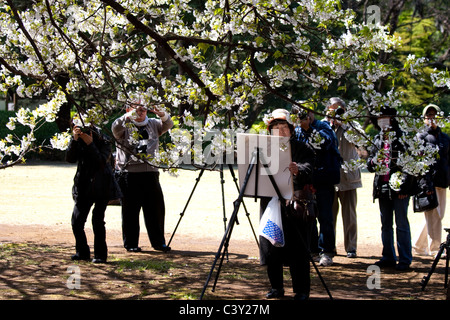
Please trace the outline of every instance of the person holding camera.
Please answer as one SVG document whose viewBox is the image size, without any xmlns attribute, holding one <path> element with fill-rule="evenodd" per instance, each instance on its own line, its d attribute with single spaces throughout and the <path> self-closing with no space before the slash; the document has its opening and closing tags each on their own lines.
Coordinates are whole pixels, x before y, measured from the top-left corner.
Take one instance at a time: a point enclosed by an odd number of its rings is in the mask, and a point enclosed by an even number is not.
<svg viewBox="0 0 450 320">
<path fill-rule="evenodd" d="M 143 211 L 145 224 L 151 245 L 156 250 L 167 252 L 171 249 L 166 245 L 164 235 L 165 213 L 165 206 L 163 192 L 160 185 L 158 168 L 148 163 L 145 159 L 152 158 L 159 149 L 159 137 L 173 127 L 173 122 L 168 114 L 155 108 L 149 109 L 144 105 L 142 100 L 138 99 L 126 106 L 126 114 L 115 120 L 112 125 L 112 131 L 116 141 L 116 169 L 119 174 L 118 181 L 123 194 L 122 203 L 122 222 L 123 244 L 127 251 L 140 253 L 141 249 L 138 245 L 140 228 L 139 219 L 141 207 Z M 146 116 L 148 112 L 154 113 L 158 118 L 150 118 Z"/>
<path fill-rule="evenodd" d="M 90 250 L 84 229 L 87 218 L 91 208 L 94 205 L 92 213 L 92 221 L 94 236 L 94 258 L 91 262 L 98 263 L 105 263 L 107 260 L 107 255 L 106 232 L 104 218 L 107 205 L 110 200 L 120 197 L 120 191 L 115 183 L 112 169 L 109 162 L 111 155 L 111 145 L 109 137 L 101 133 L 99 128 L 92 126 L 85 127 L 75 121 L 72 132 L 73 136 L 70 142 L 67 150 L 66 159 L 69 163 L 78 163 L 73 186 L 72 192 L 75 203 L 72 215 L 72 228 L 76 243 L 76 254 L 72 256 L 72 260 L 90 260 Z"/>
<path fill-rule="evenodd" d="M 333 208 L 334 227 L 336 231 L 337 218 L 339 210 L 339 202 L 341 206 L 342 217 L 344 232 L 344 246 L 347 253 L 347 257 L 352 258 L 356 258 L 357 244 L 357 215 L 356 211 L 357 205 L 357 188 L 362 188 L 361 173 L 359 169 L 346 172 L 341 166 L 340 171 L 340 182 L 335 187 L 336 191 L 334 199 Z M 345 133 L 349 129 L 349 125 L 341 122 L 337 117 L 341 116 L 345 113 L 346 103 L 340 98 L 334 97 L 330 99 L 327 109 L 327 118 L 333 130 L 335 131 L 338 143 L 338 150 L 344 162 L 359 159 L 359 156 L 355 144 L 347 140 Z"/>
</svg>

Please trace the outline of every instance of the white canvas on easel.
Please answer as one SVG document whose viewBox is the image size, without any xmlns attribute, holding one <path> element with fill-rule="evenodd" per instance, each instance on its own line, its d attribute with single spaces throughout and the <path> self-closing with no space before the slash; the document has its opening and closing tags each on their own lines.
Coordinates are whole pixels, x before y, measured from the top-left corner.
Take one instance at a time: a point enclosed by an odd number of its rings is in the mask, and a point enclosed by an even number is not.
<svg viewBox="0 0 450 320">
<path fill-rule="evenodd" d="M 290 137 L 284 137 L 265 135 L 237 133 L 237 159 L 240 188 L 242 188 L 243 184 L 252 156 L 253 151 L 257 148 L 260 150 L 261 160 L 252 172 L 246 186 L 244 196 L 249 197 L 271 197 L 278 196 L 263 164 L 264 160 L 266 161 L 270 172 L 273 177 L 280 192 L 284 199 L 291 199 L 293 194 L 293 183 L 291 174 L 288 168 L 290 163 L 292 162 L 291 149 L 289 141 Z"/>
</svg>

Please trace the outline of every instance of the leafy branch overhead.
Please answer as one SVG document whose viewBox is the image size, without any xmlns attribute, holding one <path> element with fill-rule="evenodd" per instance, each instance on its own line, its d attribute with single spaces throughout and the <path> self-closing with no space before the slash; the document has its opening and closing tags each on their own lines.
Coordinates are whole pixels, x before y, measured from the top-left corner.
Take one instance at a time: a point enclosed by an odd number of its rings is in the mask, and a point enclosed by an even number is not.
<svg viewBox="0 0 450 320">
<path fill-rule="evenodd" d="M 347 2 L 334 0 L 274 1 L 232 1 L 168 0 L 148 1 L 110 0 L 36 0 L 32 1 L 6 0 L 0 6 L 0 21 L 3 35 L 0 41 L 0 90 L 19 97 L 46 100 L 37 107 L 20 109 L 7 125 L 12 129 L 18 124 L 29 127 L 29 133 L 21 138 L 13 133 L 0 138 L 0 167 L 10 166 L 21 161 L 30 150 L 37 148 L 34 135 L 44 122 L 56 121 L 60 130 L 51 140 L 51 146 L 64 149 L 69 137 L 67 130 L 71 116 L 75 112 L 88 122 L 100 125 L 107 131 L 110 119 L 122 113 L 127 102 L 137 97 L 170 113 L 177 125 L 170 133 L 170 140 L 153 161 L 156 166 L 177 167 L 181 158 L 192 150 L 189 137 L 205 137 L 208 133 L 226 128 L 233 130 L 248 130 L 255 121 L 260 121 L 266 111 L 279 107 L 290 109 L 294 105 L 322 115 L 323 106 L 330 96 L 340 95 L 348 101 L 348 109 L 342 120 L 366 124 L 368 115 L 377 113 L 382 105 L 388 105 L 399 109 L 401 118 L 410 135 L 424 127 L 416 116 L 426 103 L 448 96 L 450 79 L 444 51 L 436 47 L 424 57 L 418 53 L 405 55 L 403 46 L 409 40 L 398 37 L 399 31 L 405 32 L 410 6 L 403 0 L 402 6 L 386 8 L 381 5 L 379 20 L 368 17 L 367 7 L 350 7 Z M 407 92 L 413 84 L 418 87 L 422 82 L 427 89 L 426 98 L 416 97 L 417 106 L 409 105 Z M 448 30 L 436 27 L 433 35 L 444 47 L 448 42 Z M 230 143 L 225 133 L 209 141 L 220 150 Z M 430 19 L 439 22 L 446 16 L 430 9 Z M 363 134 L 361 139 L 353 138 L 368 145 L 371 138 Z M 192 125 L 197 119 L 202 125 Z M 421 15 L 428 13 L 422 8 Z"/>
</svg>

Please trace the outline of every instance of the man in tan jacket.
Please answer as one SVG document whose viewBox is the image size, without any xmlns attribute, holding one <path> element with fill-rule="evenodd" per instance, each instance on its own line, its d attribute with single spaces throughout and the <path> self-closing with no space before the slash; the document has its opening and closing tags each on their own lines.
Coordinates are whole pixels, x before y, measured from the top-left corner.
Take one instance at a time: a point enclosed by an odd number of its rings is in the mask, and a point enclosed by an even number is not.
<svg viewBox="0 0 450 320">
<path fill-rule="evenodd" d="M 340 203 L 341 207 L 344 232 L 344 246 L 347 253 L 347 257 L 352 258 L 356 258 L 357 242 L 357 215 L 356 211 L 357 203 L 357 188 L 362 187 L 361 177 L 361 173 L 359 169 L 352 171 L 345 172 L 341 166 L 340 179 L 340 183 L 335 186 L 336 190 L 333 207 L 334 225 L 336 229 L 337 217 Z M 345 138 L 345 133 L 349 127 L 335 118 L 341 115 L 345 112 L 346 104 L 342 99 L 334 97 L 330 99 L 329 104 L 327 108 L 328 120 L 336 134 L 338 142 L 338 148 L 341 156 L 344 162 L 359 158 L 356 146 Z"/>
</svg>

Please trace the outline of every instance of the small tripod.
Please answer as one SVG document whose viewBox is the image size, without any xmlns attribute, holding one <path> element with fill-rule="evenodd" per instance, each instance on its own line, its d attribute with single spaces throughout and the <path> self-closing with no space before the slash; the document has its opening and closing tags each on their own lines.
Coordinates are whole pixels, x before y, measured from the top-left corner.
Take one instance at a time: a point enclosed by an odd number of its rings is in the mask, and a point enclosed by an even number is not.
<svg viewBox="0 0 450 320">
<path fill-rule="evenodd" d="M 427 284 L 439 261 L 444 250 L 445 248 L 446 252 L 446 260 L 445 279 L 444 288 L 448 288 L 448 273 L 449 265 L 450 243 L 450 228 L 444 228 L 444 230 L 448 233 L 447 235 L 446 242 L 442 243 L 430 270 L 427 276 L 424 276 L 421 283 L 422 285 L 422 291 L 424 290 Z"/>
</svg>

